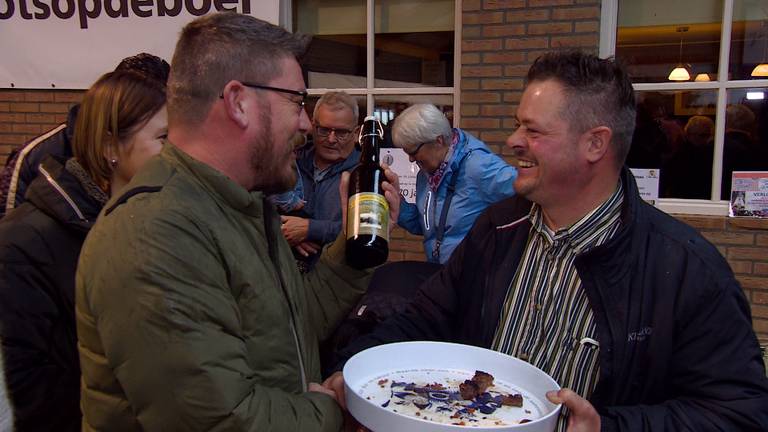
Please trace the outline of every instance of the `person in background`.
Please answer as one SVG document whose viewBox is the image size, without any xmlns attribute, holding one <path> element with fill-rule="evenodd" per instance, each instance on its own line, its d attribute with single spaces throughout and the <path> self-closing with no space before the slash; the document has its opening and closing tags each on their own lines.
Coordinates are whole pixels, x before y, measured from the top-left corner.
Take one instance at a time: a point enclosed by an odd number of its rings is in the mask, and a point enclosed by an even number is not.
<svg viewBox="0 0 768 432">
<path fill-rule="evenodd" d="M 279 214 L 265 196 L 289 190 L 296 184 L 291 137 L 309 131 L 310 123 L 304 105 L 307 95 L 298 57 L 305 49 L 305 39 L 249 15 L 224 12 L 199 17 L 183 27 L 173 58 L 168 87 L 169 140 L 163 149 L 104 210 L 84 244 L 78 266 L 76 298 L 79 349 L 82 372 L 83 431 L 339 431 L 343 415 L 334 394 L 320 385 L 319 341 L 326 338 L 365 291 L 371 273 L 348 267 L 345 261 L 345 238 L 341 236 L 327 249 L 313 271 L 302 276 L 295 265 L 289 245 L 281 234 Z M 383 185 L 393 219 L 398 216 L 399 190 L 395 174 L 384 172 L 392 182 Z"/>
<path fill-rule="evenodd" d="M 750 171 L 765 170 L 768 166 L 768 161 L 764 156 L 755 139 L 754 133 L 756 132 L 755 123 L 756 117 L 754 113 L 748 106 L 741 104 L 731 104 L 726 108 L 725 131 L 723 150 L 723 161 L 721 191 L 721 200 L 731 200 L 732 175 L 734 171 Z"/>
<path fill-rule="evenodd" d="M 38 166 L 47 155 L 52 155 L 61 159 L 68 159 L 72 157 L 72 138 L 79 108 L 79 104 L 75 104 L 69 111 L 66 122 L 30 141 L 17 150 L 14 156 L 10 157 L 0 175 L 0 219 L 5 214 L 25 201 L 25 193 L 28 186 L 38 174 Z M 144 75 L 149 78 L 166 83 L 170 67 L 165 60 L 147 53 L 141 53 L 122 60 L 115 69 L 115 71 L 131 70 Z"/>
<path fill-rule="evenodd" d="M 710 199 L 712 178 L 712 163 L 714 152 L 714 140 L 715 124 L 709 117 L 701 115 L 691 116 L 684 127 L 685 139 L 680 149 L 670 160 L 662 170 L 661 187 L 663 192 L 662 196 L 667 197 L 696 199 Z"/>
<path fill-rule="evenodd" d="M 423 235 L 423 243 L 427 261 L 444 264 L 470 229 L 481 212 L 491 204 L 514 195 L 514 183 L 518 171 L 491 151 L 484 143 L 461 129 L 451 127 L 447 119 L 438 108 L 430 104 L 417 104 L 406 109 L 396 118 L 392 130 L 393 144 L 404 151 L 421 168 L 417 178 L 415 204 L 407 203 L 403 198 L 397 224 L 412 234 Z"/>
<path fill-rule="evenodd" d="M 707 116 L 699 115 L 691 117 L 687 122 L 684 128 L 685 141 L 695 147 L 703 147 L 710 143 L 714 137 L 715 127 L 714 121 Z"/>
<path fill-rule="evenodd" d="M 360 152 L 355 147 L 359 130 L 359 108 L 354 98 L 343 91 L 325 93 L 318 101 L 313 112 L 313 147 L 309 148 L 297 161 L 303 188 L 305 205 L 298 213 L 282 216 L 282 231 L 286 239 L 296 252 L 299 266 L 303 272 L 309 271 L 319 257 L 320 248 L 336 239 L 341 230 L 342 214 L 339 205 L 339 183 L 342 172 L 351 170 L 359 162 Z"/>
<path fill-rule="evenodd" d="M 167 132 L 165 83 L 132 71 L 106 73 L 85 93 L 75 125 L 72 146 L 74 156 L 68 159 L 48 155 L 39 166 L 40 175 L 27 187 L 27 200 L 0 221 L 0 337 L 4 362 L 3 374 L 14 413 L 16 431 L 80 431 L 81 417 L 79 406 L 80 379 L 75 322 L 75 272 L 79 252 L 86 236 L 109 197 L 118 193 L 147 159 L 159 152 Z"/>
<path fill-rule="evenodd" d="M 514 118 L 519 125 L 507 141 L 517 160 L 516 196 L 493 205 L 483 213 L 443 269 L 424 284 L 410 306 L 351 347 L 346 357 L 369 346 L 404 340 L 451 341 L 493 349 L 526 361 L 552 376 L 564 389 L 546 394 L 551 402 L 565 404 L 556 430 L 574 432 L 627 431 L 768 431 L 768 383 L 745 296 L 726 261 L 716 248 L 691 227 L 643 202 L 625 161 L 633 134 L 635 115 L 634 91 L 625 68 L 613 61 L 577 51 L 550 52 L 537 59 L 528 72 L 526 86 Z M 323 383 L 343 397 L 343 379 L 339 372 Z"/>
</svg>

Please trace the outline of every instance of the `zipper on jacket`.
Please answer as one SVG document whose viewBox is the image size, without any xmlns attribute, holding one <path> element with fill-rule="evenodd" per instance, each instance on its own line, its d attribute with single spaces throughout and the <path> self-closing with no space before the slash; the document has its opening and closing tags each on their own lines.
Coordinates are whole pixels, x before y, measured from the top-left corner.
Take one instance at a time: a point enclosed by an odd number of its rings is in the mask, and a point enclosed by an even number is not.
<svg viewBox="0 0 768 432">
<path fill-rule="evenodd" d="M 275 245 L 271 238 L 272 230 L 270 215 L 266 210 L 267 206 L 264 206 L 264 211 L 263 216 L 265 232 L 265 237 L 267 241 L 268 253 L 276 273 L 290 312 L 289 324 L 296 348 L 299 365 L 302 390 L 304 392 L 308 391 L 308 386 L 306 373 L 301 349 L 296 328 L 296 315 L 289 296 L 287 287 L 281 271 L 277 257 L 277 250 Z"/>
<path fill-rule="evenodd" d="M 306 374 L 302 355 L 296 330 L 294 323 L 294 315 L 291 311 L 291 318 L 289 322 L 292 333 L 296 347 L 299 364 L 302 386 L 303 393 L 308 391 L 308 386 Z M 290 309 L 290 303 L 289 306 Z"/>
<path fill-rule="evenodd" d="M 39 171 L 43 174 L 46 179 L 57 191 L 65 200 L 70 206 L 77 215 L 81 221 L 87 221 L 83 214 L 71 198 L 59 184 L 55 180 L 52 176 L 41 164 L 39 167 Z"/>
</svg>

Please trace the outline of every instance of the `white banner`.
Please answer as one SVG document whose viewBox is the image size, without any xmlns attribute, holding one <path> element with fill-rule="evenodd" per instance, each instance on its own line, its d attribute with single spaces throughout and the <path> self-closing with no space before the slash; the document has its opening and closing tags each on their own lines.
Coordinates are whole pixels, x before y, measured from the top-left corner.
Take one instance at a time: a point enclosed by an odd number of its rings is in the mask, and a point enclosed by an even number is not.
<svg viewBox="0 0 768 432">
<path fill-rule="evenodd" d="M 124 58 L 144 51 L 163 58 L 170 63 L 176 41 L 183 26 L 195 18 L 219 10 L 227 9 L 255 16 L 273 23 L 279 23 L 279 0 L 0 0 L 0 88 L 71 89 L 86 89 L 102 74 L 112 70 Z"/>
</svg>

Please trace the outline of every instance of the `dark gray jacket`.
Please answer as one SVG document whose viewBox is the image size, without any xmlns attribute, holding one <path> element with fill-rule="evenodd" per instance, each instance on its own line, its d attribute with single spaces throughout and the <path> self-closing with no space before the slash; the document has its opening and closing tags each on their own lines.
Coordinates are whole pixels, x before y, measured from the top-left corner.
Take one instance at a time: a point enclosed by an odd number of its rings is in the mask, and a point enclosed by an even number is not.
<svg viewBox="0 0 768 432">
<path fill-rule="evenodd" d="M 590 400 L 601 414 L 603 431 L 768 431 L 768 383 L 745 297 L 729 266 L 715 247 L 689 226 L 641 201 L 632 175 L 625 169 L 621 177 L 626 191 L 621 230 L 608 242 L 576 258 L 575 264 L 595 315 L 600 346 L 600 378 Z M 345 356 L 380 343 L 408 340 L 452 341 L 490 348 L 508 287 L 521 259 L 531 226 L 527 217 L 532 203 L 515 196 L 487 208 L 444 268 L 422 286 L 415 302 L 405 313 L 392 317 L 370 336 L 356 342 Z"/>
</svg>

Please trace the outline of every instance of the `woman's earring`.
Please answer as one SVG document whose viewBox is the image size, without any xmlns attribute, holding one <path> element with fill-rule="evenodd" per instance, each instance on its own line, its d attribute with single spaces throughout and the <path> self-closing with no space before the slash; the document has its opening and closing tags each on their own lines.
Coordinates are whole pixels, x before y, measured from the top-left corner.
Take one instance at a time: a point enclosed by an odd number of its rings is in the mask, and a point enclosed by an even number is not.
<svg viewBox="0 0 768 432">
<path fill-rule="evenodd" d="M 116 167 L 118 162 L 116 158 L 112 158 L 110 161 L 110 164 L 112 168 L 114 168 Z"/>
</svg>

